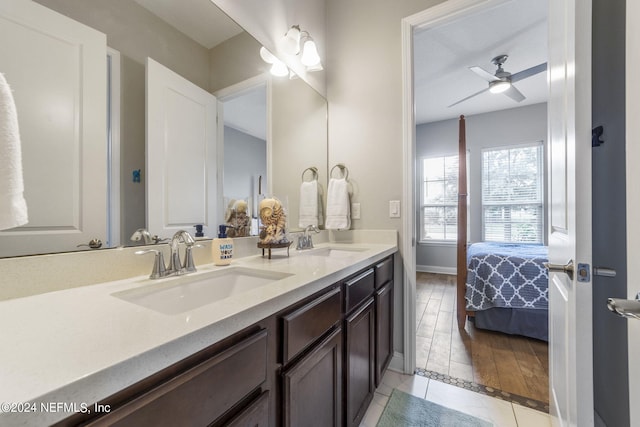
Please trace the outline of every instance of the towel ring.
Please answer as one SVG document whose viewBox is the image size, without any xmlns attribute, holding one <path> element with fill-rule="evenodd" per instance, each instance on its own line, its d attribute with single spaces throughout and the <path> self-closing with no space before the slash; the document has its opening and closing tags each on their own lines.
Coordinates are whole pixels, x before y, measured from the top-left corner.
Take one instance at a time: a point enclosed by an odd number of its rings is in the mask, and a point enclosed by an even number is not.
<svg viewBox="0 0 640 427">
<path fill-rule="evenodd" d="M 313 172 L 312 173 L 312 177 L 311 181 L 319 179 L 318 178 L 318 169 L 315 167 L 308 167 L 302 172 L 302 176 L 301 177 L 303 182 L 305 181 L 304 177 L 306 172 L 309 171 Z"/>
<path fill-rule="evenodd" d="M 337 165 L 333 166 L 330 172 L 330 177 L 332 176 L 334 169 L 339 168 L 342 173 L 342 177 L 346 180 L 348 179 L 349 173 L 348 168 L 343 164 L 335 164 Z"/>
</svg>

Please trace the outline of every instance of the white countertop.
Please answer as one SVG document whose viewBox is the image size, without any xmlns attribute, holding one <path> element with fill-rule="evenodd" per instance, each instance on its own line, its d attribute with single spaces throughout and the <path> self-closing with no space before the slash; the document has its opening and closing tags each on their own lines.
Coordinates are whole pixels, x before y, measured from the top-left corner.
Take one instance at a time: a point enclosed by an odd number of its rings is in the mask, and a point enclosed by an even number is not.
<svg viewBox="0 0 640 427">
<path fill-rule="evenodd" d="M 281 251 L 274 252 L 271 260 L 257 256 L 235 259 L 231 265 L 288 273 L 292 275 L 262 287 L 176 315 L 166 315 L 114 297 L 113 293 L 156 283 L 161 283 L 163 279 L 152 281 L 145 276 L 70 289 L 0 302 L 0 324 L 4 325 L 0 363 L 0 406 L 0 425 L 44 425 L 63 419 L 72 414 L 67 412 L 42 412 L 40 403 L 92 404 L 246 327 L 259 321 L 397 251 L 397 244 L 367 243 L 341 244 L 320 244 L 331 247 L 349 246 L 363 249 L 344 259 L 338 258 L 307 256 L 292 249 L 288 258 Z M 34 403 L 35 413 L 6 413 L 6 403 L 14 403 L 14 411 L 25 402 Z M 200 266 L 195 275 L 226 268 L 209 264 Z"/>
</svg>

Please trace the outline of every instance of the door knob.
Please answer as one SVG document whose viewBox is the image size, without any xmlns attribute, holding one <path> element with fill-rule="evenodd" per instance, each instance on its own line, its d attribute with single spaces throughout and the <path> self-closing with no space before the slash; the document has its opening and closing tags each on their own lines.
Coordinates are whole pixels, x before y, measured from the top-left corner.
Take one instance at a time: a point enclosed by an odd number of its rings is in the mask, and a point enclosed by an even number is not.
<svg viewBox="0 0 640 427">
<path fill-rule="evenodd" d="M 550 263 L 543 263 L 544 267 L 548 269 L 550 273 L 551 272 L 557 272 L 566 273 L 570 279 L 573 279 L 574 267 L 573 260 L 569 260 L 566 264 L 563 265 Z"/>
<path fill-rule="evenodd" d="M 640 293 L 637 294 L 635 300 L 623 299 L 612 298 L 608 298 L 607 302 L 607 306 L 609 310 L 617 314 L 622 317 L 629 318 L 640 319 Z"/>
<path fill-rule="evenodd" d="M 102 244 L 101 240 L 96 238 L 97 239 L 91 239 L 88 244 L 81 244 L 77 245 L 77 247 L 81 247 L 86 246 L 92 249 L 96 249 L 101 248 Z"/>
</svg>

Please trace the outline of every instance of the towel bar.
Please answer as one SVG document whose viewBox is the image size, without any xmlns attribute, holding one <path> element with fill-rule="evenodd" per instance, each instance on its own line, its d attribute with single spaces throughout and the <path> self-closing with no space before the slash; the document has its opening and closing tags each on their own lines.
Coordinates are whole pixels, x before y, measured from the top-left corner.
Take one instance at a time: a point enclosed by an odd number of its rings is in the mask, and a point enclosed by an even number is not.
<svg viewBox="0 0 640 427">
<path fill-rule="evenodd" d="M 305 174 L 307 171 L 311 171 L 312 173 L 312 182 L 315 178 L 316 181 L 318 178 L 318 169 L 315 167 L 308 167 L 302 172 L 302 176 L 301 176 L 303 183 Z"/>
<path fill-rule="evenodd" d="M 349 172 L 347 167 L 343 164 L 336 164 L 336 165 L 332 167 L 329 174 L 331 179 L 331 177 L 335 168 L 339 168 L 341 170 L 343 178 L 346 180 L 348 180 L 348 178 Z"/>
</svg>

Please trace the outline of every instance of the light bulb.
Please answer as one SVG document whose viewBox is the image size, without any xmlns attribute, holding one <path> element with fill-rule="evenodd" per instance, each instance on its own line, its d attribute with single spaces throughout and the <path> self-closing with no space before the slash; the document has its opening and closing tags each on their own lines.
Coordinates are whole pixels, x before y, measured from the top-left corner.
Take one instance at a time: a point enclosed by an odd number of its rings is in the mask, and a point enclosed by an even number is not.
<svg viewBox="0 0 640 427">
<path fill-rule="evenodd" d="M 301 61 L 305 66 L 310 67 L 317 65 L 320 61 L 320 57 L 318 53 L 316 45 L 312 38 L 308 37 L 305 41 L 303 47 L 303 51 Z"/>
<path fill-rule="evenodd" d="M 496 94 L 501 93 L 507 90 L 511 87 L 511 83 L 509 81 L 503 80 L 499 80 L 501 81 L 494 81 L 489 83 L 489 91 L 492 93 Z"/>
<path fill-rule="evenodd" d="M 286 64 L 276 58 L 272 66 L 270 71 L 272 75 L 281 77 L 283 76 L 287 76 L 289 73 L 288 66 L 287 68 Z"/>
<path fill-rule="evenodd" d="M 261 57 L 266 63 L 273 64 L 275 59 L 276 59 L 274 55 L 268 50 L 264 47 L 264 46 L 260 48 L 260 55 Z"/>
<path fill-rule="evenodd" d="M 294 25 L 289 29 L 285 35 L 283 42 L 282 47 L 285 52 L 289 54 L 294 55 L 298 54 L 300 50 L 300 40 L 301 34 L 300 30 L 298 26 Z"/>
</svg>

